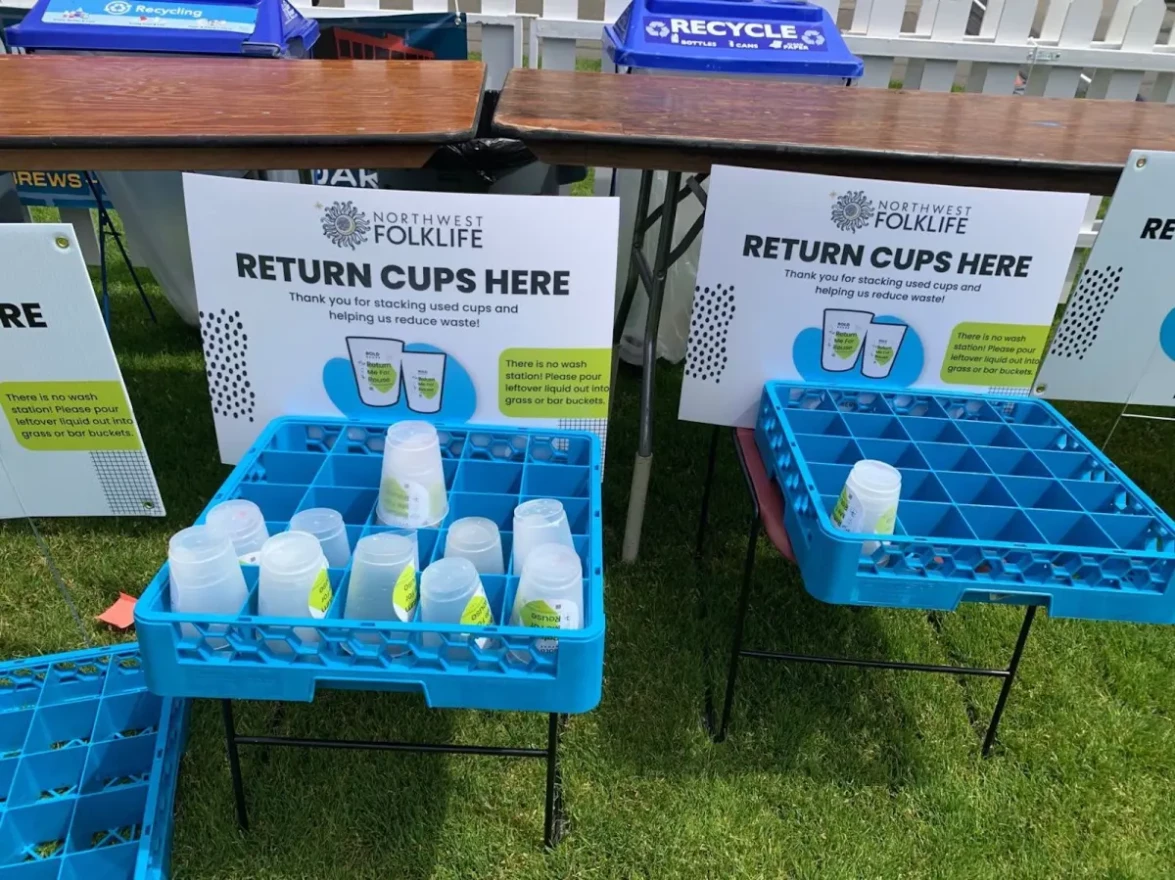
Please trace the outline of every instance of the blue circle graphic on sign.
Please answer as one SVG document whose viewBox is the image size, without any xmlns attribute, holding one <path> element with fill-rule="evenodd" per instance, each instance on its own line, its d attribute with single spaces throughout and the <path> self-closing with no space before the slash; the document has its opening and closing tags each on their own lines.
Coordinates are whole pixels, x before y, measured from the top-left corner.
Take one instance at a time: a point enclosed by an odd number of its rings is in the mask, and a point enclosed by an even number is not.
<svg viewBox="0 0 1175 880">
<path fill-rule="evenodd" d="M 1159 337 L 1161 348 L 1168 358 L 1175 360 L 1175 308 L 1167 314 L 1161 325 Z"/>
</svg>

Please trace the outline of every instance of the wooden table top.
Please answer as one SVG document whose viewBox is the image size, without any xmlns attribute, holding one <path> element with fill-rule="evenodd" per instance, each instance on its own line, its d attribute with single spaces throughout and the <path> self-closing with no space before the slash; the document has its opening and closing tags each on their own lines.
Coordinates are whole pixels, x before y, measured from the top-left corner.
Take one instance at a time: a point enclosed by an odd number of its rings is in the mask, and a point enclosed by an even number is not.
<svg viewBox="0 0 1175 880">
<path fill-rule="evenodd" d="M 288 60 L 177 56 L 77 56 L 71 55 L 0 55 L 0 155 L 0 167 L 28 170 L 80 167 L 94 170 L 353 167 L 420 167 L 437 145 L 469 138 L 476 131 L 486 67 L 480 62 L 343 60 Z"/>
<path fill-rule="evenodd" d="M 495 114 L 495 126 L 500 133 L 522 139 L 542 159 L 555 163 L 703 171 L 718 163 L 924 182 L 1101 193 L 1111 194 L 1131 149 L 1175 150 L 1175 106 L 1139 102 L 1057 99 L 816 86 L 773 81 L 586 73 L 517 69 L 510 73 Z"/>
</svg>

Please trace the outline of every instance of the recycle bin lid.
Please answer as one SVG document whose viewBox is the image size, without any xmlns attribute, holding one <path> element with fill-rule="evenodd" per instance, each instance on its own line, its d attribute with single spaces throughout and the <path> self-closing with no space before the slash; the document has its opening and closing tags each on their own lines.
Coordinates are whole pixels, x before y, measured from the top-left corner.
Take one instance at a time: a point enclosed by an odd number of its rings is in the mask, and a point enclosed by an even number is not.
<svg viewBox="0 0 1175 880">
<path fill-rule="evenodd" d="M 633 0 L 614 24 L 605 26 L 603 40 L 608 54 L 617 65 L 652 69 L 787 76 L 860 77 L 864 63 L 850 52 L 827 10 L 802 0 Z"/>
<path fill-rule="evenodd" d="M 23 20 L 5 30 L 7 44 L 29 50 L 57 50 L 87 52 L 148 52 L 152 53 L 240 55 L 269 57 L 306 55 L 320 33 L 317 21 L 304 18 L 288 0 L 215 0 L 211 2 L 189 2 L 185 0 L 38 0 Z"/>
</svg>

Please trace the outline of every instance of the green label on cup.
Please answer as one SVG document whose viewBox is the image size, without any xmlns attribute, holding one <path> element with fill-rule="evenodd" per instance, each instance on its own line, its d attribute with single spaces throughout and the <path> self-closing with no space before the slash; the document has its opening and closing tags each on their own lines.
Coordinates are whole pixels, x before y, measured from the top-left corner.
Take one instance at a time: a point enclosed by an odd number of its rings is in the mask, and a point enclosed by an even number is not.
<svg viewBox="0 0 1175 880">
<path fill-rule="evenodd" d="M 519 613 L 522 624 L 527 627 L 544 628 L 559 628 L 561 621 L 561 615 L 546 602 L 542 600 L 536 600 L 524 604 Z"/>
<path fill-rule="evenodd" d="M 878 345 L 874 352 L 874 360 L 877 365 L 882 366 L 886 365 L 893 357 L 894 352 L 892 346 Z"/>
<path fill-rule="evenodd" d="M 857 333 L 839 331 L 834 334 L 833 345 L 833 350 L 836 355 L 842 359 L 846 359 L 852 356 L 857 350 L 859 337 Z"/>
<path fill-rule="evenodd" d="M 419 393 L 426 399 L 431 400 L 439 393 L 440 387 L 439 383 L 435 378 L 427 377 L 421 377 L 417 379 Z"/>
<path fill-rule="evenodd" d="M 833 523 L 840 527 L 849 504 L 849 495 L 847 486 L 844 487 L 833 509 L 831 516 Z"/>
<path fill-rule="evenodd" d="M 419 599 L 414 566 L 409 563 L 397 578 L 393 591 L 393 607 L 400 620 L 406 622 L 410 620 L 417 605 Z"/>
<path fill-rule="evenodd" d="M 392 364 L 367 362 L 367 376 L 369 384 L 376 390 L 382 393 L 387 393 L 395 387 L 398 378 L 396 369 Z"/>
<path fill-rule="evenodd" d="M 486 596 L 480 590 L 469 602 L 462 613 L 460 619 L 460 624 L 479 626 L 493 625 L 493 616 Z"/>
<path fill-rule="evenodd" d="M 386 512 L 398 518 L 407 518 L 409 513 L 410 496 L 405 486 L 395 479 L 385 477 L 381 486 L 381 497 L 380 502 Z"/>
<path fill-rule="evenodd" d="M 879 534 L 892 534 L 894 530 L 896 521 L 896 507 L 892 507 L 880 514 L 873 532 Z"/>
<path fill-rule="evenodd" d="M 310 590 L 308 604 L 308 609 L 311 617 L 318 619 L 324 618 L 333 596 L 327 569 L 320 570 Z"/>
</svg>

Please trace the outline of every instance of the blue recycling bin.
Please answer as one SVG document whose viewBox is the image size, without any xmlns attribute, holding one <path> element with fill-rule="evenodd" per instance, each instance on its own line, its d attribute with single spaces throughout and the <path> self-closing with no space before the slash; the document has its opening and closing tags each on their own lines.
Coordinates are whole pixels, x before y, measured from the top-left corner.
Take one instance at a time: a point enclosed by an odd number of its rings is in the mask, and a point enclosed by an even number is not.
<svg viewBox="0 0 1175 880">
<path fill-rule="evenodd" d="M 31 52 L 189 54 L 264 57 L 304 57 L 318 37 L 318 22 L 304 18 L 288 0 L 219 0 L 213 3 L 177 2 L 136 2 L 132 0 L 39 0 L 21 22 L 6 29 L 5 38 L 9 46 Z"/>
<path fill-rule="evenodd" d="M 780 2 L 776 0 L 634 0 L 613 23 L 603 28 L 603 45 L 618 71 L 640 74 L 768 78 L 826 85 L 849 85 L 863 73 L 863 62 L 850 52 L 833 19 L 824 8 L 807 2 Z M 676 362 L 684 358 L 698 249 L 696 243 L 671 270 L 661 323 L 660 356 Z M 627 276 L 639 171 L 618 171 L 612 189 L 621 196 L 621 242 L 617 279 L 618 301 Z M 640 364 L 646 302 L 638 296 L 621 343 L 622 358 Z M 701 206 L 691 200 L 680 205 L 677 222 L 678 239 L 701 212 Z M 664 175 L 656 175 L 652 200 L 658 204 L 664 184 Z"/>
<path fill-rule="evenodd" d="M 850 52 L 829 13 L 818 5 L 792 0 L 633 0 L 613 24 L 604 26 L 603 45 L 617 72 L 640 74 L 768 78 L 847 86 L 863 73 L 863 62 Z M 610 186 L 621 198 L 619 256 L 616 283 L 616 340 L 619 358 L 643 366 L 640 440 L 633 475 L 622 555 L 626 562 L 637 558 L 652 459 L 652 389 L 655 360 L 660 356 L 676 362 L 685 358 L 700 245 L 697 222 L 704 209 L 697 200 L 687 198 L 679 204 L 665 190 L 680 187 L 680 173 L 616 171 Z M 636 217 L 641 192 L 648 193 L 648 210 L 664 203 L 663 217 L 675 217 L 669 251 L 682 253 L 670 266 L 644 249 L 644 242 L 658 241 L 660 222 L 648 229 L 637 247 L 632 246 L 634 229 L 644 227 L 646 217 Z M 632 269 L 635 251 L 642 250 L 652 269 L 651 289 L 645 290 L 641 275 Z M 649 329 L 646 315 L 660 311 L 660 321 Z"/>
<path fill-rule="evenodd" d="M 8 46 L 32 53 L 93 54 L 175 54 L 292 59 L 307 57 L 319 34 L 318 22 L 303 17 L 288 0 L 217 0 L 208 3 L 183 0 L 38 0 L 22 21 L 3 32 Z M 171 304 L 186 322 L 195 326 L 199 319 L 187 231 L 180 171 L 124 171 L 100 173 L 101 184 L 121 217 L 135 261 L 147 264 Z M 220 173 L 243 177 L 247 171 Z"/>
<path fill-rule="evenodd" d="M 614 64 L 634 72 L 768 76 L 842 85 L 862 75 L 864 63 L 849 51 L 828 11 L 811 3 L 774 0 L 634 0 L 614 23 L 604 27 L 603 45 Z"/>
</svg>

